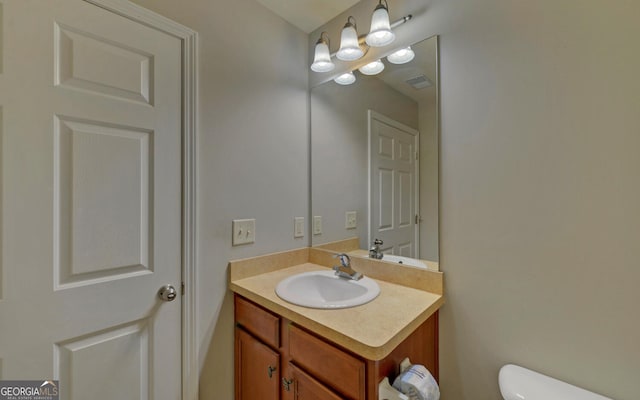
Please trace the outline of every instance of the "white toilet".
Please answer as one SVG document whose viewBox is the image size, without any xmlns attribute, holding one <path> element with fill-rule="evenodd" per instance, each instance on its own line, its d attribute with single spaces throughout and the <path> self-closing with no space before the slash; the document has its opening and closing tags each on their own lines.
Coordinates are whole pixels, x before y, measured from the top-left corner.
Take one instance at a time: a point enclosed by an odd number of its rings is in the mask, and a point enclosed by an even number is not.
<svg viewBox="0 0 640 400">
<path fill-rule="evenodd" d="M 499 376 L 499 383 L 501 394 L 505 400 L 613 400 L 608 398 L 544 375 L 513 364 L 507 364 L 500 369 Z"/>
</svg>

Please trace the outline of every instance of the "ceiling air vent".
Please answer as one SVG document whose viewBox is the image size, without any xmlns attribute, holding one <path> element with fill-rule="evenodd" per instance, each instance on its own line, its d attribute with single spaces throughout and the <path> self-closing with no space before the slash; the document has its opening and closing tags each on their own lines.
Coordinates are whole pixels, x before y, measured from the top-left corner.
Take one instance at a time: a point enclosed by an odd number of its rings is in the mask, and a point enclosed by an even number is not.
<svg viewBox="0 0 640 400">
<path fill-rule="evenodd" d="M 432 82 L 424 75 L 423 75 L 418 76 L 404 81 L 415 89 L 423 89 L 432 86 Z"/>
</svg>

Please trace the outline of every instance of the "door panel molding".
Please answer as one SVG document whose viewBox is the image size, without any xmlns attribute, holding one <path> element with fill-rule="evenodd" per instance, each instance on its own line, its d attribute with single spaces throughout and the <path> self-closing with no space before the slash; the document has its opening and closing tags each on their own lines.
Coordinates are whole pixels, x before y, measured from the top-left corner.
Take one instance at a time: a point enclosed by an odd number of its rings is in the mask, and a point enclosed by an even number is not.
<svg viewBox="0 0 640 400">
<path fill-rule="evenodd" d="M 197 90 L 198 34 L 191 29 L 126 0 L 83 0 L 90 3 L 132 20 L 146 25 L 182 40 L 182 91 L 183 95 L 182 143 L 182 280 L 184 287 L 182 294 L 183 298 L 182 321 L 182 400 L 198 400 L 198 386 L 199 368 L 196 337 L 197 333 L 196 263 L 197 259 L 196 192 L 197 172 L 196 168 L 197 122 Z"/>
<path fill-rule="evenodd" d="M 153 228 L 149 221 L 153 219 L 153 201 L 150 184 L 153 180 L 153 161 L 149 151 L 153 146 L 153 131 L 146 129 L 56 115 L 54 127 L 54 288 L 58 290 L 153 272 Z M 83 188 L 90 185 L 92 191 L 100 189 L 90 184 L 93 180 L 104 179 L 109 176 L 119 180 L 127 179 L 130 190 L 116 193 L 106 192 L 87 200 L 83 195 Z M 113 224 L 114 230 L 107 233 L 103 225 L 91 223 L 82 223 L 88 215 L 109 213 L 112 220 L 125 219 Z M 109 164 L 109 173 L 97 178 L 92 176 L 92 171 L 101 170 Z M 133 205 L 124 216 L 118 216 L 129 203 Z M 129 226 L 130 232 L 122 232 L 121 226 Z M 76 214 L 78 206 L 82 211 L 84 218 Z M 139 222 L 126 224 L 126 220 Z M 99 226 L 100 232 L 93 232 Z M 115 258 L 113 252 L 117 248 Z"/>
<path fill-rule="evenodd" d="M 97 332 L 86 334 L 80 337 L 68 339 L 55 344 L 54 353 L 54 364 L 61 383 L 61 387 L 65 387 L 65 397 L 70 400 L 85 399 L 90 399 L 97 389 L 86 384 L 92 379 L 82 379 L 83 371 L 95 371 L 95 360 L 100 358 L 101 375 L 108 377 L 110 391 L 114 398 L 126 399 L 131 386 L 138 388 L 138 399 L 151 399 L 150 377 L 152 369 L 151 355 L 153 351 L 150 336 L 148 318 L 131 323 Z M 113 371 L 117 371 L 114 377 Z"/>
<path fill-rule="evenodd" d="M 55 85 L 67 87 L 71 89 L 93 92 L 99 94 L 141 103 L 153 106 L 153 81 L 154 63 L 153 55 L 125 44 L 112 41 L 102 37 L 56 22 L 55 29 L 55 43 L 54 47 L 55 55 Z M 111 70 L 99 70 L 92 67 L 96 62 L 117 64 L 126 69 L 126 74 L 121 70 L 114 74 Z"/>
</svg>

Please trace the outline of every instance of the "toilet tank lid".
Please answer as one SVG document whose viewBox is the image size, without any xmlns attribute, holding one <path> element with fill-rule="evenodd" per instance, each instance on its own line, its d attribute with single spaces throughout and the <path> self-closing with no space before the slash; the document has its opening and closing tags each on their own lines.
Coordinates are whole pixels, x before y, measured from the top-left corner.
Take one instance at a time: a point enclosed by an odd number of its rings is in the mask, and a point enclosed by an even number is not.
<svg viewBox="0 0 640 400">
<path fill-rule="evenodd" d="M 505 400 L 613 400 L 611 399 L 536 372 L 513 364 L 507 364 L 500 369 L 499 376 L 499 383 L 501 394 Z"/>
</svg>

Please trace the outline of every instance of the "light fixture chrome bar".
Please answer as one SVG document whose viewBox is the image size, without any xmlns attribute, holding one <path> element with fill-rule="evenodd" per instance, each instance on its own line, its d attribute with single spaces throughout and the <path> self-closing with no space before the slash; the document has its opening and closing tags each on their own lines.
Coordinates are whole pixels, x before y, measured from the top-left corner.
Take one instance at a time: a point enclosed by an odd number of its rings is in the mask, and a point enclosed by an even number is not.
<svg viewBox="0 0 640 400">
<path fill-rule="evenodd" d="M 403 17 L 398 20 L 394 22 L 390 25 L 391 29 L 393 29 L 407 22 L 413 18 L 414 17 L 410 14 L 406 15 L 408 16 Z"/>
</svg>

